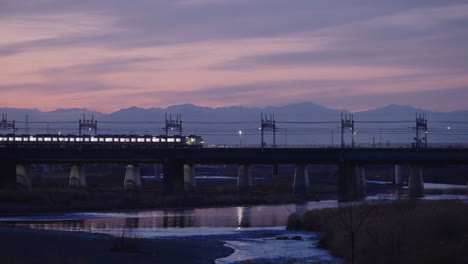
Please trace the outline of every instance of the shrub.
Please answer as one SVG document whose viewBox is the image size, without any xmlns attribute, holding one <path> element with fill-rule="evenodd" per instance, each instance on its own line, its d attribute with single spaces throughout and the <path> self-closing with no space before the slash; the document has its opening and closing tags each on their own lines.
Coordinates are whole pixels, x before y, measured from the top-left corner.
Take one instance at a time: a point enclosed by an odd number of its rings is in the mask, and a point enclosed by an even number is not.
<svg viewBox="0 0 468 264">
<path fill-rule="evenodd" d="M 319 244 L 327 246 L 334 255 L 350 260 L 354 252 L 355 263 L 442 263 L 468 263 L 468 204 L 461 201 L 451 200 L 443 201 L 400 201 L 378 205 L 366 204 L 346 206 L 330 209 L 322 209 L 309 211 L 301 216 L 295 215 L 288 224 L 288 228 L 298 228 L 306 230 L 324 232 L 324 236 Z M 352 249 L 352 239 L 354 239 L 354 251 Z"/>
</svg>

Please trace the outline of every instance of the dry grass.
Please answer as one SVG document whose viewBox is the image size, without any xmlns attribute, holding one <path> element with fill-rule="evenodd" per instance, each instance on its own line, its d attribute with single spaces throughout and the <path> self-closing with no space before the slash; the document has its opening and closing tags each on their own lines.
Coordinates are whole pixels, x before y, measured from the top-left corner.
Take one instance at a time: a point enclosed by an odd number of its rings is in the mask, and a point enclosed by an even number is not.
<svg viewBox="0 0 468 264">
<path fill-rule="evenodd" d="M 355 228 L 361 221 L 362 224 L 354 234 L 355 244 L 354 248 L 355 263 L 403 263 L 468 263 L 468 203 L 460 201 L 446 201 L 403 201 L 382 204 L 378 206 L 368 205 L 317 210 L 309 211 L 301 216 L 294 214 L 290 216 L 288 223 L 289 228 L 323 232 L 323 237 L 320 245 L 330 249 L 334 255 L 351 260 L 351 233 L 349 227 L 350 222 Z"/>
<path fill-rule="evenodd" d="M 330 262 L 318 260 L 299 259 L 289 258 L 285 258 L 285 259 L 265 260 L 248 260 L 239 262 L 239 264 L 336 264 L 336 262 Z"/>
</svg>

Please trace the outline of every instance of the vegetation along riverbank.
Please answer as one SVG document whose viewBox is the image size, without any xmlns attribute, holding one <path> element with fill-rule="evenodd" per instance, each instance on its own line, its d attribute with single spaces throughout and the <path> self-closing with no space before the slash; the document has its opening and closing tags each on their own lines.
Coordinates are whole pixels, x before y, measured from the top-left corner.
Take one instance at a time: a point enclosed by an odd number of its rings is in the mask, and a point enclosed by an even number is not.
<svg viewBox="0 0 468 264">
<path fill-rule="evenodd" d="M 457 200 L 431 201 L 404 200 L 393 202 L 382 201 L 370 204 L 349 204 L 335 208 L 331 208 L 309 211 L 301 215 L 291 214 L 288 220 L 288 228 L 320 232 L 324 235 L 319 243 L 320 247 L 329 249 L 332 254 L 353 263 L 367 264 L 374 263 L 427 263 L 468 263 L 468 203 Z"/>
</svg>

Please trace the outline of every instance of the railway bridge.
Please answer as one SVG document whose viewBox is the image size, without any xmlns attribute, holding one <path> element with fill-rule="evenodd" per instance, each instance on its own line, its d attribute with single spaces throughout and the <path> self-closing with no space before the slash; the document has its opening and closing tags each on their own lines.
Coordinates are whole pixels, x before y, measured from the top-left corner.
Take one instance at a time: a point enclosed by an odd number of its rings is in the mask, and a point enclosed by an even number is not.
<svg viewBox="0 0 468 264">
<path fill-rule="evenodd" d="M 82 165 L 92 163 L 116 163 L 127 164 L 124 185 L 125 189 L 132 189 L 141 185 L 139 165 L 144 163 L 163 164 L 164 168 L 164 177 L 163 181 L 164 191 L 171 192 L 178 192 L 189 191 L 195 184 L 194 166 L 198 164 L 239 164 L 237 188 L 239 192 L 248 192 L 252 186 L 251 164 L 295 164 L 295 172 L 293 190 L 296 195 L 306 195 L 309 188 L 307 164 L 335 164 L 339 166 L 338 189 L 338 199 L 343 201 L 360 199 L 366 196 L 366 184 L 365 165 L 370 164 L 391 164 L 395 166 L 395 178 L 397 183 L 400 178 L 400 165 L 410 165 L 410 174 L 408 186 L 410 195 L 415 196 L 423 196 L 423 181 L 422 168 L 426 166 L 457 164 L 468 164 L 468 148 L 444 146 L 419 148 L 405 147 L 384 148 L 372 147 L 359 147 L 349 148 L 317 146 L 299 147 L 283 147 L 267 148 L 262 146 L 238 147 L 230 146 L 194 148 L 165 148 L 148 145 L 129 146 L 96 144 L 78 145 L 39 145 L 17 144 L 0 147 L 0 188 L 13 188 L 19 183 L 27 188 L 31 186 L 31 178 L 27 169 L 30 164 L 44 164 L 63 163 L 72 164 L 69 182 L 70 186 L 86 186 L 86 176 Z"/>
</svg>

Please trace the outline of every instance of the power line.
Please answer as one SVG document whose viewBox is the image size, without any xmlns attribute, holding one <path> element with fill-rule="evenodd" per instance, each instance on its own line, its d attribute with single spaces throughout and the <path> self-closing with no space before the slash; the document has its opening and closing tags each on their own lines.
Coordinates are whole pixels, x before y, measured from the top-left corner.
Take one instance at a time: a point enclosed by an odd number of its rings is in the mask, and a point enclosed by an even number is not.
<svg viewBox="0 0 468 264">
<path fill-rule="evenodd" d="M 339 121 L 276 121 L 276 123 L 287 124 L 338 124 L 341 122 Z"/>
<path fill-rule="evenodd" d="M 409 121 L 405 120 L 401 120 L 403 121 L 353 121 L 356 123 L 372 123 L 370 124 L 379 123 L 390 123 L 388 124 L 395 123 L 414 123 L 414 120 Z"/>
<path fill-rule="evenodd" d="M 27 123 L 31 124 L 77 124 L 80 122 L 76 121 L 30 121 Z M 16 121 L 16 123 L 26 123 L 25 121 Z"/>
<path fill-rule="evenodd" d="M 227 122 L 209 121 L 184 121 L 184 124 L 217 124 L 221 125 L 226 124 L 257 124 L 260 122 L 256 121 L 235 121 Z"/>
<path fill-rule="evenodd" d="M 468 121 L 432 121 L 428 120 L 429 123 L 438 123 L 453 124 L 468 124 Z"/>
<path fill-rule="evenodd" d="M 99 121 L 100 124 L 165 124 L 165 122 L 145 121 Z"/>
</svg>

